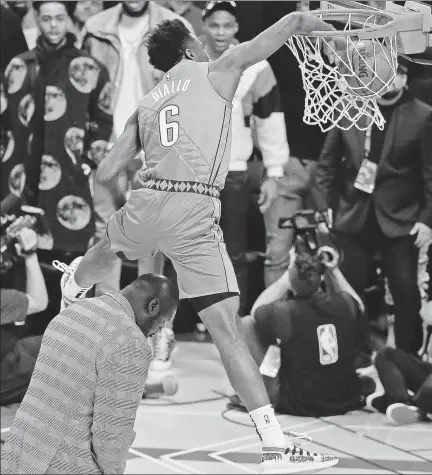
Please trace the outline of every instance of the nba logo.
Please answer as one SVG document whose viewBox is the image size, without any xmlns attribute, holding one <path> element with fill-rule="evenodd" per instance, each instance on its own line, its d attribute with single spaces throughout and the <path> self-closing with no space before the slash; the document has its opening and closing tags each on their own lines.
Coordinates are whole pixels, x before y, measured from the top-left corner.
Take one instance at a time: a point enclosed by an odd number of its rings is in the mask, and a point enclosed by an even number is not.
<svg viewBox="0 0 432 475">
<path fill-rule="evenodd" d="M 319 348 L 320 363 L 323 365 L 335 364 L 338 360 L 338 345 L 336 327 L 332 324 L 327 324 L 325 325 L 320 325 L 317 329 L 317 333 Z"/>
</svg>

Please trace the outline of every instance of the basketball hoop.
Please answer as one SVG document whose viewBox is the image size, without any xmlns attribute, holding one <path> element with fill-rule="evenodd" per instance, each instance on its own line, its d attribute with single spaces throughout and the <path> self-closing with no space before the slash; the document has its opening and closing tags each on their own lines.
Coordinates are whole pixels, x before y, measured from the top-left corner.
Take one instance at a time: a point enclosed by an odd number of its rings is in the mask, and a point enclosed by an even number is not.
<svg viewBox="0 0 432 475">
<path fill-rule="evenodd" d="M 361 130 L 365 130 L 376 124 L 381 131 L 386 123 L 375 100 L 387 91 L 395 79 L 397 68 L 397 30 L 395 17 L 384 11 L 339 9 L 310 11 L 324 21 L 336 21 L 342 25 L 342 29 L 335 31 L 316 31 L 309 34 L 292 36 L 286 43 L 298 61 L 302 74 L 304 88 L 306 95 L 303 121 L 310 125 L 319 125 L 322 131 L 326 131 L 336 126 L 341 129 L 348 130 L 354 126 Z"/>
</svg>

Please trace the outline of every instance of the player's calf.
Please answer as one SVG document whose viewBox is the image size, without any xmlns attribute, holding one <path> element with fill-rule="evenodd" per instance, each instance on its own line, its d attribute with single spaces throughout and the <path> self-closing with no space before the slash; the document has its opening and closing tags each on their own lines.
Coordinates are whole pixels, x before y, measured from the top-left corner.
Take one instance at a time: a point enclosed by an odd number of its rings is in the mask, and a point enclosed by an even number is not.
<svg viewBox="0 0 432 475">
<path fill-rule="evenodd" d="M 89 249 L 76 269 L 74 276 L 77 285 L 81 288 L 90 288 L 94 285 L 104 281 L 111 271 L 118 259 L 117 255 L 112 251 L 110 243 L 106 234 L 102 238 L 96 245 Z"/>
</svg>

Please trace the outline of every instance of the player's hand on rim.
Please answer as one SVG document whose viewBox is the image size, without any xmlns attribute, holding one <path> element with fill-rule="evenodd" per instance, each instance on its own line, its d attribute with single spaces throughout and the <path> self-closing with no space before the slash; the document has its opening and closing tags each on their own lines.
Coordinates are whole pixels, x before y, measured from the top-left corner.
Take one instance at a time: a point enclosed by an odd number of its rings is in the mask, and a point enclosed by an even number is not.
<svg viewBox="0 0 432 475">
<path fill-rule="evenodd" d="M 318 16 L 308 12 L 293 12 L 293 15 L 297 16 L 299 22 L 298 25 L 298 34 L 305 35 L 309 34 L 315 31 L 336 31 L 336 28 L 320 19 Z"/>
<path fill-rule="evenodd" d="M 305 35 L 318 31 L 330 31 L 328 32 L 336 31 L 336 28 L 330 24 L 320 19 L 318 16 L 308 12 L 294 12 L 299 18 L 298 34 Z M 339 62 L 340 55 L 346 54 L 347 46 L 347 42 L 345 36 L 332 38 L 328 37 L 323 43 L 323 52 L 328 58 L 331 64 Z"/>
</svg>

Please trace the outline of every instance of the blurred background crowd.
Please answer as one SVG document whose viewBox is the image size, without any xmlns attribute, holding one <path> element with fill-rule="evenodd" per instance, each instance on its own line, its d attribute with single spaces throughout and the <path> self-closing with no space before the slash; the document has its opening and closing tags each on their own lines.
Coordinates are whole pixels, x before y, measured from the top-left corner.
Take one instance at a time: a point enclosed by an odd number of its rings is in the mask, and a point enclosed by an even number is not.
<svg viewBox="0 0 432 475">
<path fill-rule="evenodd" d="M 269 305 L 285 298 L 288 289 L 281 285 L 290 263 L 290 251 L 295 238 L 293 229 L 280 224 L 302 209 L 325 211 L 333 218 L 332 233 L 326 237 L 339 250 L 341 272 L 362 299 L 367 311 L 351 325 L 335 323 L 340 339 L 355 340 L 355 351 L 339 354 L 340 374 L 335 386 L 376 362 L 388 376 L 405 356 L 409 368 L 420 366 L 417 380 L 402 390 L 398 378 L 386 382 L 390 386 L 398 384 L 399 393 L 377 409 L 384 413 L 390 403 L 420 404 L 412 399 L 429 376 L 429 391 L 432 387 L 432 367 L 427 361 L 427 323 L 432 324 L 430 294 L 432 215 L 432 66 L 421 66 L 401 59 L 394 87 L 380 105 L 386 121 L 385 131 L 372 130 L 370 158 L 380 166 L 373 194 L 364 196 L 352 190 L 357 167 L 364 155 L 364 132 L 334 129 L 327 133 L 303 122 L 304 94 L 300 70 L 289 48 L 282 48 L 268 60 L 245 71 L 233 104 L 233 140 L 229 173 L 221 195 L 222 209 L 221 225 L 241 290 L 240 316 L 247 317 L 261 306 L 266 308 L 255 321 L 262 330 L 267 319 L 274 332 L 266 337 L 286 343 L 287 375 L 291 360 L 300 350 L 290 350 L 286 327 L 278 330 L 279 313 L 290 310 L 278 307 L 276 317 Z M 69 263 L 101 238 L 113 210 L 108 198 L 93 180 L 96 168 L 121 132 L 140 99 L 152 89 L 162 75 L 149 65 L 144 41 L 149 31 L 161 21 L 178 17 L 203 41 L 212 60 L 217 58 L 231 46 L 250 39 L 291 11 L 319 8 L 319 2 L 195 2 L 174 0 L 109 2 L 100 0 L 47 2 L 1 1 L 1 405 L 20 401 L 27 387 L 45 328 L 60 309 L 60 274 L 51 266 L 54 259 Z M 167 371 L 171 365 L 175 339 L 193 333 L 198 340 L 210 338 L 191 305 L 183 301 L 172 328 L 163 328 L 154 339 L 153 371 Z M 94 295 L 118 289 L 145 272 L 163 273 L 176 282 L 175 270 L 163 254 L 133 262 L 123 260 L 107 281 L 94 288 Z M 354 408 L 360 399 L 347 391 L 338 407 L 307 409 L 287 403 L 284 409 L 302 415 L 326 415 Z M 136 173 L 146 165 L 140 155 L 122 177 L 125 192 L 136 186 Z M 309 331 L 306 317 L 293 339 L 305 352 L 302 338 Z M 329 358 L 332 364 L 332 335 L 326 332 Z M 282 381 L 278 391 L 289 391 Z"/>
</svg>

